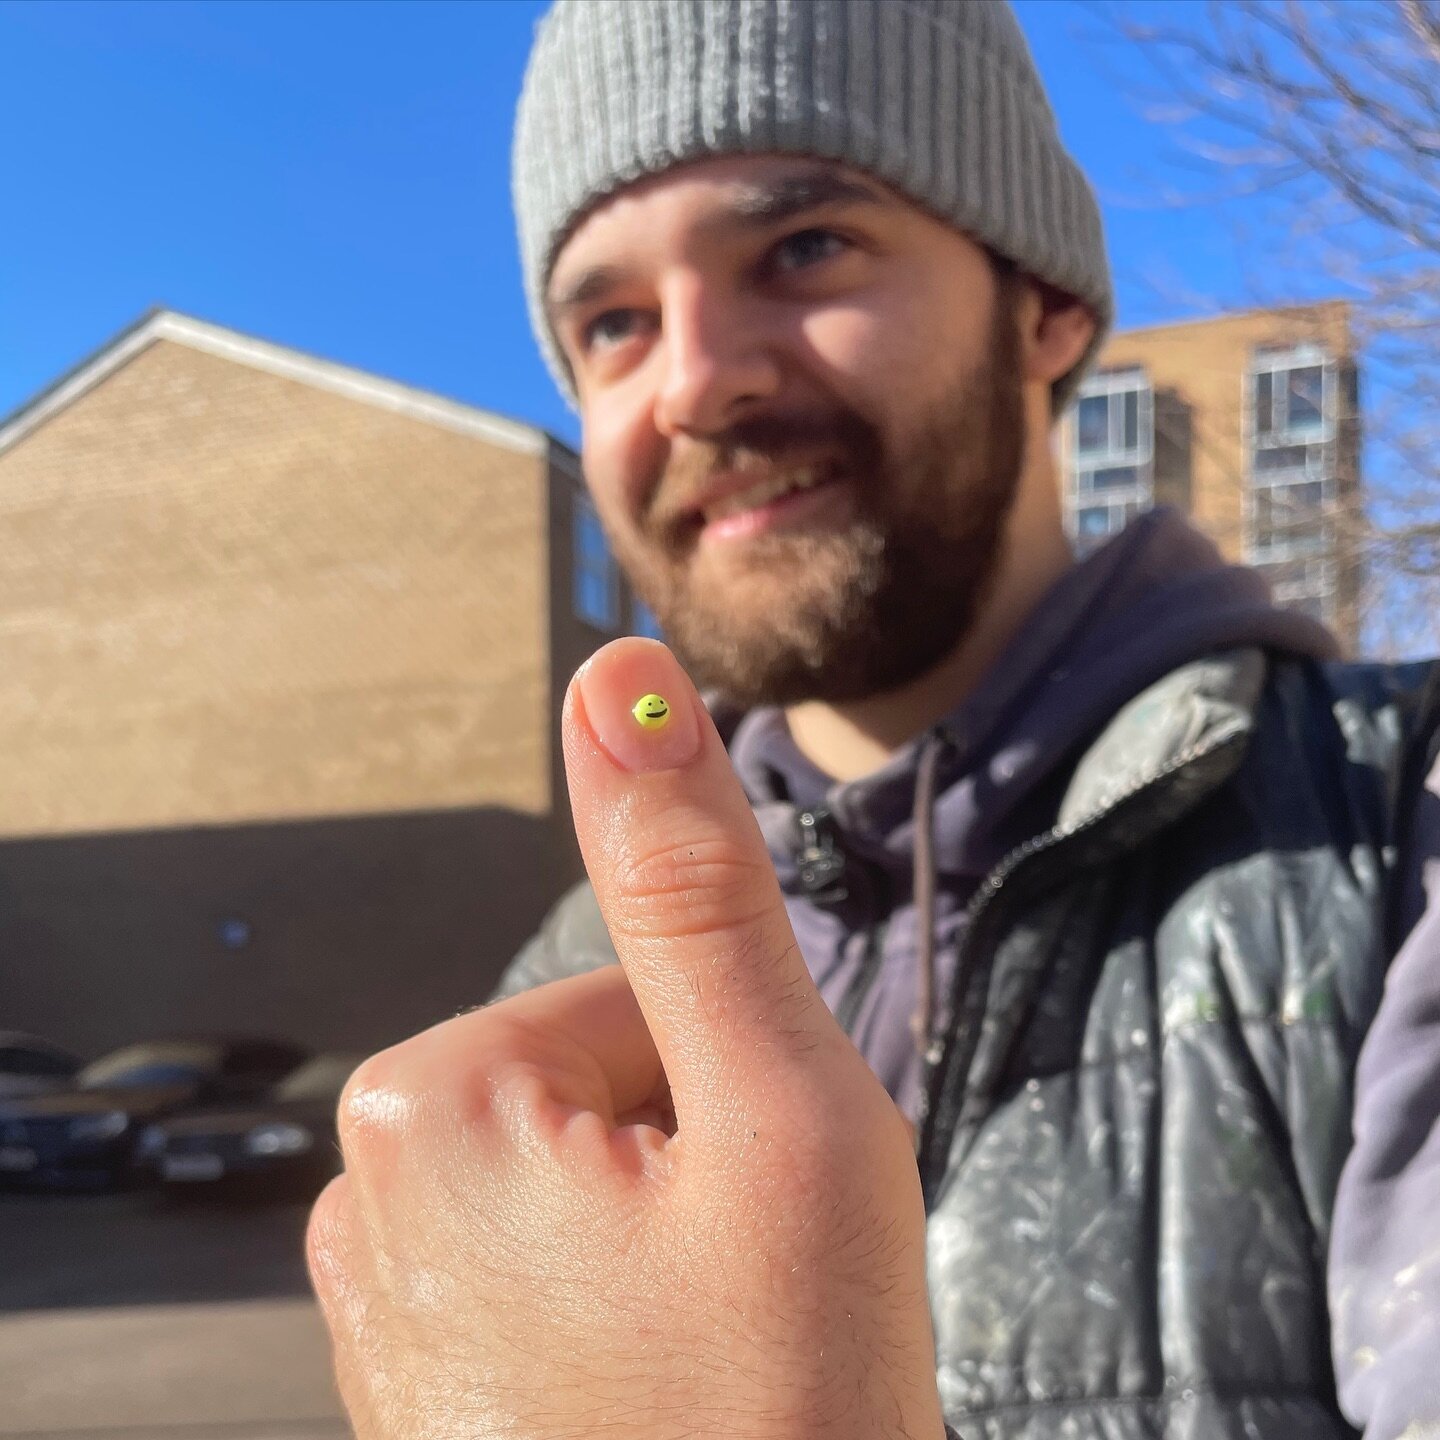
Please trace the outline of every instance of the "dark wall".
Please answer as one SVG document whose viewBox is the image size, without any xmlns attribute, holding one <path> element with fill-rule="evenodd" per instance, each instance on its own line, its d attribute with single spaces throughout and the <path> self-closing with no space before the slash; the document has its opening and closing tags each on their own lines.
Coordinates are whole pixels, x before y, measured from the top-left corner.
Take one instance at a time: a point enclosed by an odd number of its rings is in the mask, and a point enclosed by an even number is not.
<svg viewBox="0 0 1440 1440">
<path fill-rule="evenodd" d="M 576 496 L 585 493 L 584 482 L 577 476 L 578 459 L 566 448 L 553 441 L 548 492 L 548 576 L 551 793 L 564 859 L 577 879 L 584 872 L 574 834 L 560 734 L 560 719 L 564 696 L 574 672 L 599 648 L 626 631 L 631 602 L 627 584 L 620 578 L 620 612 L 622 625 L 613 632 L 598 630 L 575 613 L 573 524 Z"/>
<path fill-rule="evenodd" d="M 1194 499 L 1193 446 L 1193 414 L 1190 406 L 1175 389 L 1161 387 L 1153 395 L 1154 444 L 1153 483 L 1156 502 L 1171 505 L 1186 513 L 1191 511 Z"/>
<path fill-rule="evenodd" d="M 548 820 L 497 809 L 0 842 L 0 1027 L 36 1031 L 89 1056 L 130 1040 L 195 1031 L 255 1032 L 288 1036 L 320 1048 L 374 1050 L 485 1000 L 505 965 L 573 874 L 575 865 Z"/>
</svg>

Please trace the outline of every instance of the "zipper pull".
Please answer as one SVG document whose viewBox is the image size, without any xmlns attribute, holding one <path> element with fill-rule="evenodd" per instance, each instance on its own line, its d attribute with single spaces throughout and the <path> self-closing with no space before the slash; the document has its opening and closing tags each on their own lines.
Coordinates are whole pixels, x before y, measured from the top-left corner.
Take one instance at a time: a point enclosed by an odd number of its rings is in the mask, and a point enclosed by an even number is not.
<svg viewBox="0 0 1440 1440">
<path fill-rule="evenodd" d="M 846 858 L 839 844 L 834 823 L 827 809 L 818 808 L 801 812 L 797 817 L 801 830 L 802 846 L 798 861 L 800 882 L 805 894 L 819 905 L 837 904 L 848 898 L 848 889 L 842 882 L 846 866 Z"/>
</svg>

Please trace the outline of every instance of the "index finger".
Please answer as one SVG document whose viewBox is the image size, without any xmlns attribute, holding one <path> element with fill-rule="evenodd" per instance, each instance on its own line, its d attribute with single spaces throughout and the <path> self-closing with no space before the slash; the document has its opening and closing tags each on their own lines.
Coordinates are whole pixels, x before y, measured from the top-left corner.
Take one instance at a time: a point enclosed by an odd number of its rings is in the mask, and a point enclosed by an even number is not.
<svg viewBox="0 0 1440 1440">
<path fill-rule="evenodd" d="M 577 837 L 604 919 L 666 1070 L 679 1124 L 703 1124 L 726 1107 L 715 1105 L 717 1082 L 770 1097 L 774 1067 L 839 1034 L 808 972 L 791 929 L 768 850 L 718 734 L 690 680 L 664 644 L 632 637 L 605 646 L 580 670 L 567 693 L 563 722 L 564 749 Z"/>
</svg>

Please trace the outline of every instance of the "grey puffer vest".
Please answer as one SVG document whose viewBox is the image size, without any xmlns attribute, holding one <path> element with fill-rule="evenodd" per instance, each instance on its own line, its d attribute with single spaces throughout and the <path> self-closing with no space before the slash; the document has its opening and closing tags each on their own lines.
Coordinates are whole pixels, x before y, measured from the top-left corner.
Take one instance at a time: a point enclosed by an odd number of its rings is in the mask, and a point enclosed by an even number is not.
<svg viewBox="0 0 1440 1440">
<path fill-rule="evenodd" d="M 1118 714 L 1076 766 L 1054 827 L 1008 856 L 977 891 L 927 1073 L 916 1152 L 927 1199 L 929 1277 L 941 1398 L 950 1424 L 966 1439 L 1282 1440 L 1353 1435 L 1335 1403 L 1324 1267 L 1335 1188 L 1349 1146 L 1353 1068 L 1398 938 L 1388 932 L 1399 838 L 1424 774 L 1416 760 L 1435 721 L 1430 666 L 1325 665 L 1241 650 L 1188 664 L 1141 693 Z M 615 960 L 592 897 L 584 886 L 567 896 L 505 975 L 496 997 Z"/>
</svg>

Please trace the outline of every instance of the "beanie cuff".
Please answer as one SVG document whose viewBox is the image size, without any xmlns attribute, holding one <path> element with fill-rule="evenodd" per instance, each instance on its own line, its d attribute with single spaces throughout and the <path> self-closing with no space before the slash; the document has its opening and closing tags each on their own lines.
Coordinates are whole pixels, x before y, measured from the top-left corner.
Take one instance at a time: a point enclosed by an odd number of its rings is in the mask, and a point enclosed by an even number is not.
<svg viewBox="0 0 1440 1440">
<path fill-rule="evenodd" d="M 560 0 L 540 28 L 522 96 L 514 147 L 514 197 L 530 317 L 551 374 L 573 405 L 574 386 L 545 312 L 545 287 L 558 252 L 583 217 L 604 199 L 640 179 L 697 159 L 734 154 L 791 154 L 833 160 L 877 176 L 922 208 L 1090 307 L 1098 324 L 1085 358 L 1055 386 L 1057 407 L 1069 399 L 1113 320 L 1113 303 L 1100 214 L 1086 178 L 1062 146 L 1022 34 L 1008 5 L 987 0 L 769 0 Z"/>
</svg>

